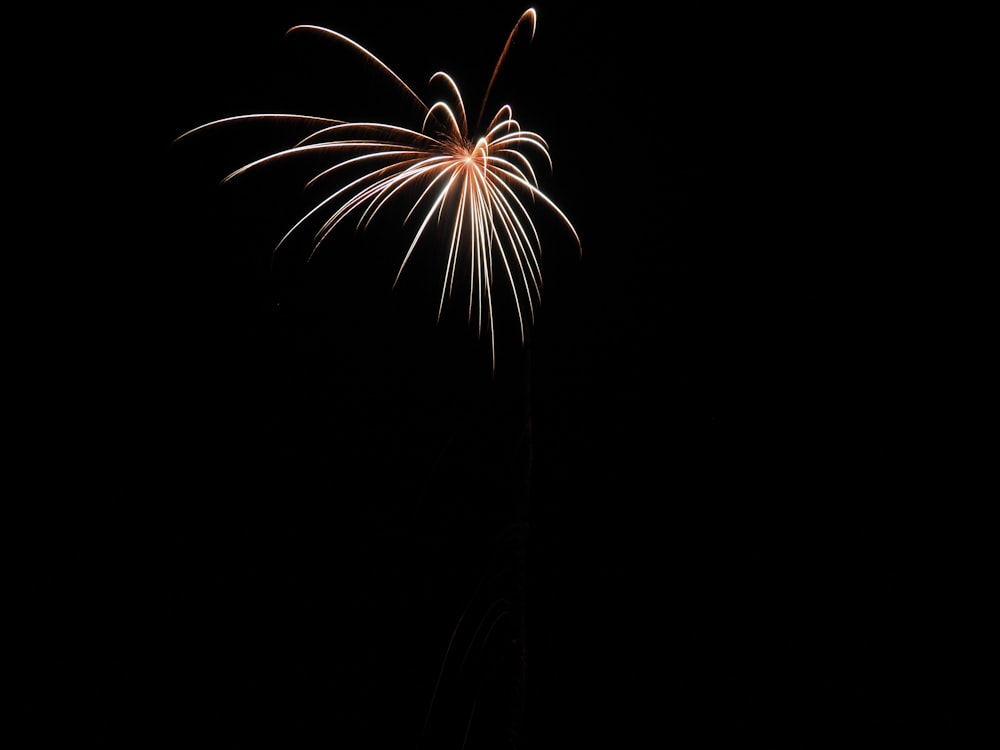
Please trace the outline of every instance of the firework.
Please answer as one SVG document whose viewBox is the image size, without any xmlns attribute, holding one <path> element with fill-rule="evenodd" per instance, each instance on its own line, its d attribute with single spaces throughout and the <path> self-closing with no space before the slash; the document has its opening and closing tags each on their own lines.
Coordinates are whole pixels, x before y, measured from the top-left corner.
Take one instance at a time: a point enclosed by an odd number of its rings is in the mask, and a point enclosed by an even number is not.
<svg viewBox="0 0 1000 750">
<path fill-rule="evenodd" d="M 316 33 L 354 50 L 379 69 L 417 105 L 423 117 L 420 129 L 378 122 L 355 122 L 297 114 L 252 114 L 218 119 L 181 134 L 177 141 L 208 128 L 250 120 L 279 120 L 299 123 L 314 128 L 308 136 L 289 146 L 243 165 L 225 177 L 224 183 L 268 163 L 307 156 L 314 157 L 321 167 L 305 185 L 306 189 L 334 181 L 336 186 L 297 221 L 276 244 L 275 252 L 300 231 L 312 231 L 310 257 L 339 225 L 351 218 L 363 229 L 391 202 L 406 201 L 404 224 L 415 228 L 393 283 L 394 288 L 415 250 L 434 235 L 447 245 L 438 309 L 439 321 L 445 303 L 467 284 L 468 319 L 481 335 L 485 326 L 495 363 L 493 310 L 495 281 L 505 282 L 511 290 L 523 344 L 542 292 L 541 240 L 531 213 L 538 205 L 553 213 L 567 229 L 582 252 L 581 240 L 567 216 L 540 188 L 534 162 L 540 158 L 552 170 L 548 144 L 538 133 L 522 129 L 509 104 L 503 104 L 484 128 L 482 124 L 492 87 L 517 35 L 527 29 L 533 39 L 537 12 L 529 7 L 516 22 L 496 63 L 474 126 L 470 129 L 463 97 L 453 78 L 445 72 L 434 73 L 429 83 L 443 86 L 448 96 L 428 106 L 396 73 L 366 48 L 336 31 L 313 25 L 293 26 L 286 34 Z"/>
</svg>

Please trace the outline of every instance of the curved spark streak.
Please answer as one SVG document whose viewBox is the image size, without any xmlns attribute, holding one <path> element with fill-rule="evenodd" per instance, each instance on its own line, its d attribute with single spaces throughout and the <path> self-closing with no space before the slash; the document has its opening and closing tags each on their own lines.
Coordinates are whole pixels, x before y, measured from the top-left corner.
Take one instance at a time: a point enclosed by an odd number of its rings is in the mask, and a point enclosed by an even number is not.
<svg viewBox="0 0 1000 750">
<path fill-rule="evenodd" d="M 260 113 L 256 114 L 246 114 L 227 117 L 199 125 L 183 133 L 174 139 L 174 143 L 211 127 L 241 121 L 265 120 L 282 121 L 295 121 L 325 123 L 329 125 L 345 124 L 346 121 L 323 117 L 288 113 Z"/>
<path fill-rule="evenodd" d="M 440 78 L 444 80 L 448 86 L 452 96 L 457 103 L 461 121 L 455 124 L 455 129 L 465 135 L 468 133 L 468 127 L 464 103 L 460 90 L 453 78 L 443 71 L 439 71 L 430 78 L 430 83 L 433 83 L 436 79 Z"/>
<path fill-rule="evenodd" d="M 292 26 L 286 33 L 286 37 L 297 31 L 315 31 L 325 35 L 329 35 L 355 49 L 389 75 L 426 111 L 427 106 L 413 90 L 392 70 L 381 60 L 366 48 L 343 34 L 330 29 L 319 26 L 307 24 Z"/>
<path fill-rule="evenodd" d="M 531 35 L 529 41 L 533 40 L 537 22 L 537 14 L 533 8 L 529 8 L 521 16 L 510 33 L 492 74 L 490 81 L 485 91 L 477 123 L 481 122 L 490 93 L 498 75 L 502 65 L 507 55 L 519 29 L 525 21 L 530 21 L 531 25 Z"/>
<path fill-rule="evenodd" d="M 359 169 L 297 220 L 275 245 L 274 253 L 311 220 L 325 216 L 312 238 L 310 258 L 338 225 L 356 215 L 358 229 L 366 228 L 387 203 L 415 189 L 417 193 L 402 223 L 419 222 L 398 269 L 393 287 L 432 225 L 442 226 L 447 247 L 438 310 L 439 321 L 447 298 L 452 298 L 464 260 L 468 287 L 467 319 L 471 324 L 474 313 L 479 334 L 487 326 L 495 365 L 493 306 L 494 263 L 499 262 L 497 273 L 511 289 L 523 346 L 542 290 L 541 241 L 530 210 L 539 204 L 550 210 L 568 230 L 582 253 L 581 240 L 566 214 L 541 190 L 532 158 L 542 156 L 551 171 L 553 165 L 547 142 L 536 132 L 522 129 L 509 104 L 502 104 L 483 133 L 472 138 L 461 91 L 451 75 L 439 70 L 429 82 L 442 81 L 449 95 L 428 107 L 398 75 L 362 45 L 339 33 L 319 26 L 298 25 L 286 32 L 315 31 L 349 46 L 379 68 L 408 93 L 423 110 L 421 130 L 379 122 L 355 122 L 297 114 L 252 114 L 222 118 L 193 128 L 175 139 L 180 140 L 211 127 L 251 120 L 275 120 L 312 124 L 318 128 L 291 146 L 246 163 L 223 178 L 223 184 L 267 164 L 304 156 L 317 157 L 325 163 L 305 184 L 306 190 L 349 169 Z M 477 121 L 477 130 L 495 81 L 519 31 L 527 23 L 533 39 L 537 13 L 530 7 L 518 20 L 509 35 L 486 90 Z"/>
</svg>

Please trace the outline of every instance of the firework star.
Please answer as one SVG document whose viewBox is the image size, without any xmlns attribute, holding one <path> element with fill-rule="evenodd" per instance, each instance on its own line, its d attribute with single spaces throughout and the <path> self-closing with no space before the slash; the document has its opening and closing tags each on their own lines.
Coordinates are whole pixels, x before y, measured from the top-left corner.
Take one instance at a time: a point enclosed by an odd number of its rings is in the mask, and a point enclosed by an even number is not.
<svg viewBox="0 0 1000 750">
<path fill-rule="evenodd" d="M 538 133 L 521 128 L 509 104 L 503 104 L 483 127 L 486 106 L 496 78 L 517 34 L 534 36 L 537 14 L 531 7 L 516 22 L 499 57 L 472 129 L 461 93 L 453 78 L 445 72 L 434 73 L 429 83 L 445 88 L 446 95 L 429 106 L 393 71 L 366 48 L 336 31 L 313 25 L 295 25 L 286 34 L 317 34 L 352 49 L 377 68 L 415 103 L 424 116 L 419 129 L 380 122 L 356 122 L 299 114 L 249 114 L 224 118 L 200 125 L 179 136 L 178 141 L 210 128 L 253 120 L 272 120 L 299 123 L 313 131 L 290 146 L 243 165 L 223 178 L 223 184 L 266 164 L 306 156 L 318 162 L 318 170 L 306 183 L 305 188 L 330 190 L 286 232 L 274 249 L 275 253 L 298 232 L 312 231 L 310 257 L 340 224 L 350 219 L 362 230 L 391 203 L 405 201 L 405 224 L 413 234 L 394 280 L 394 287 L 415 250 L 433 237 L 447 245 L 438 308 L 439 321 L 446 300 L 461 297 L 463 288 L 469 321 L 481 336 L 485 327 L 495 364 L 494 312 L 494 283 L 506 283 L 512 294 L 523 345 L 542 293 L 541 240 L 531 212 L 539 207 L 553 213 L 571 234 L 581 252 L 581 240 L 566 214 L 540 189 L 535 163 L 540 159 L 551 171 L 552 163 L 547 143 Z"/>
</svg>

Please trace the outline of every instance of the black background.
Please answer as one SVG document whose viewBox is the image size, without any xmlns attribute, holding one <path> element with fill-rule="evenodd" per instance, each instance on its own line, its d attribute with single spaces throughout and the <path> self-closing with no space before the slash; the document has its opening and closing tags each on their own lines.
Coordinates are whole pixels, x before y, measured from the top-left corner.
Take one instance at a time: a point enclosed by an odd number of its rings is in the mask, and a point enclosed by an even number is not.
<svg viewBox="0 0 1000 750">
<path fill-rule="evenodd" d="M 489 348 L 453 313 L 437 324 L 433 262 L 391 284 L 409 235 L 390 226 L 330 242 L 308 264 L 293 250 L 271 266 L 271 248 L 307 205 L 294 182 L 277 173 L 219 187 L 226 173 L 279 145 L 267 127 L 240 124 L 174 143 L 189 128 L 228 115 L 289 111 L 335 117 L 389 119 L 400 109 L 372 90 L 358 61 L 311 38 L 283 37 L 298 22 L 334 28 L 368 47 L 422 95 L 433 71 L 452 72 L 473 110 L 522 6 L 302 3 L 253 6 L 225 2 L 164 8 L 148 19 L 106 17 L 61 47 L 62 74 L 76 102 L 47 123 L 54 166 L 35 189 L 49 208 L 36 224 L 51 251 L 26 280 L 32 318 L 50 323 L 31 351 L 54 366 L 26 367 L 33 406 L 22 445 L 39 456 L 14 534 L 23 651 L 32 667 L 18 702 L 40 741 L 59 736 L 102 747 L 459 747 L 469 725 L 468 747 L 750 743 L 801 747 L 953 734 L 962 723 L 955 613 L 966 603 L 955 558 L 962 496 L 932 442 L 938 414 L 907 367 L 915 338 L 943 336 L 933 315 L 906 307 L 905 281 L 875 215 L 889 210 L 875 187 L 894 166 L 883 157 L 881 113 L 899 90 L 878 64 L 882 38 L 863 17 L 800 17 L 716 8 L 539 5 L 535 40 L 517 47 L 497 87 L 523 125 L 547 138 L 555 168 L 539 179 L 580 233 L 583 255 L 557 223 L 542 220 L 545 293 L 525 347 L 504 327 L 492 371 Z M 525 671 L 509 666 L 525 637 Z M 477 625 L 496 626 L 484 643 L 475 639 Z"/>
</svg>

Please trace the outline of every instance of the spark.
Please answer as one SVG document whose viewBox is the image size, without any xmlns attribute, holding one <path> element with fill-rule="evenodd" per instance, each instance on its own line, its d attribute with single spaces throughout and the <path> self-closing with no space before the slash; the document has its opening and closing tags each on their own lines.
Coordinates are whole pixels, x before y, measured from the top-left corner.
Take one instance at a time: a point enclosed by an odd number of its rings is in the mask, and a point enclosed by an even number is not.
<svg viewBox="0 0 1000 750">
<path fill-rule="evenodd" d="M 420 128 L 376 122 L 357 122 L 297 114 L 253 114 L 222 118 L 198 126 L 180 135 L 176 142 L 210 128 L 252 120 L 271 120 L 303 123 L 316 129 L 290 146 L 252 161 L 226 175 L 223 184 L 267 164 L 304 156 L 318 157 L 323 167 L 303 186 L 307 189 L 340 177 L 341 183 L 291 226 L 274 247 L 275 254 L 295 235 L 312 225 L 310 258 L 340 224 L 355 217 L 359 228 L 366 228 L 390 202 L 404 199 L 411 202 L 402 224 L 417 225 L 393 282 L 394 289 L 415 251 L 431 234 L 431 228 L 442 229 L 447 248 L 437 313 L 439 322 L 445 305 L 465 283 L 468 287 L 467 318 L 481 336 L 485 327 L 495 368 L 494 282 L 505 281 L 512 294 L 523 346 L 542 294 L 541 241 L 531 211 L 539 205 L 552 212 L 566 228 L 582 253 L 580 237 L 567 215 L 541 190 L 534 162 L 540 159 L 552 170 L 548 143 L 536 132 L 522 128 L 509 104 L 503 104 L 485 127 L 480 127 L 494 83 L 517 35 L 527 28 L 533 40 L 537 19 L 536 11 L 529 7 L 516 22 L 494 67 L 474 128 L 470 129 L 463 97 L 453 77 L 439 70 L 429 81 L 444 87 L 448 96 L 428 106 L 397 74 L 365 47 L 338 32 L 315 25 L 294 25 L 285 34 L 316 33 L 348 46 L 381 71 L 414 102 L 424 116 Z"/>
</svg>

